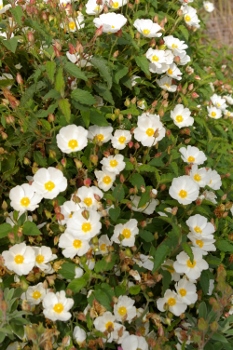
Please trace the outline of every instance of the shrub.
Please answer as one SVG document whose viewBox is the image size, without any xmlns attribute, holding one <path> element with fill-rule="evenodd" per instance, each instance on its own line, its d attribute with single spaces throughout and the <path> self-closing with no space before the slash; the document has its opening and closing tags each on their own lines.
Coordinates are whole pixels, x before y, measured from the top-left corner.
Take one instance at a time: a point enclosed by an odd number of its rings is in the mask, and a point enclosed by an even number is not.
<svg viewBox="0 0 233 350">
<path fill-rule="evenodd" d="M 59 1 L 12 3 L 1 10 L 1 131 L 1 194 L 2 198 L 0 234 L 1 244 L 1 315 L 0 342 L 5 349 L 10 344 L 28 349 L 175 349 L 212 349 L 214 344 L 220 349 L 231 349 L 233 343 L 231 327 L 232 319 L 232 232 L 233 171 L 232 166 L 232 64 L 228 56 L 214 48 L 208 40 L 203 40 L 203 24 L 197 14 L 204 11 L 203 2 L 140 0 L 142 1 Z"/>
</svg>

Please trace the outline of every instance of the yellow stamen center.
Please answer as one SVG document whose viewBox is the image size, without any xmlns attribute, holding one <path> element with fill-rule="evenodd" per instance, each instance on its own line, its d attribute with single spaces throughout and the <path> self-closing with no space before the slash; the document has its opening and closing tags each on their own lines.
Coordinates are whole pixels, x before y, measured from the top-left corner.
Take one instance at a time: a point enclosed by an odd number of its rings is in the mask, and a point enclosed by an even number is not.
<svg viewBox="0 0 233 350">
<path fill-rule="evenodd" d="M 82 241 L 77 239 L 76 238 L 73 242 L 73 244 L 74 248 L 78 249 L 81 248 L 82 244 Z"/>
<path fill-rule="evenodd" d="M 157 55 L 153 55 L 152 57 L 152 61 L 157 62 L 159 61 L 159 57 Z"/>
<path fill-rule="evenodd" d="M 14 259 L 15 263 L 18 264 L 22 264 L 24 261 L 24 256 L 23 256 L 19 254 L 15 256 Z"/>
<path fill-rule="evenodd" d="M 179 193 L 179 196 L 182 198 L 186 198 L 187 196 L 187 191 L 183 190 L 182 189 Z"/>
<path fill-rule="evenodd" d="M 119 8 L 119 3 L 117 2 L 113 2 L 112 4 L 112 8 L 117 9 Z"/>
<path fill-rule="evenodd" d="M 179 123 L 183 121 L 183 119 L 182 115 L 177 115 L 176 117 L 176 121 Z"/>
<path fill-rule="evenodd" d="M 202 240 L 198 240 L 197 238 L 196 243 L 201 249 L 204 245 L 204 244 Z"/>
<path fill-rule="evenodd" d="M 179 291 L 180 294 L 183 298 L 187 293 L 187 291 L 183 288 L 182 287 Z"/>
<path fill-rule="evenodd" d="M 59 314 L 63 312 L 64 308 L 63 304 L 62 303 L 58 303 L 54 305 L 53 309 L 56 313 L 60 313 Z"/>
<path fill-rule="evenodd" d="M 70 30 L 74 30 L 76 26 L 74 21 L 70 21 L 72 22 L 69 22 L 69 28 Z"/>
<path fill-rule="evenodd" d="M 188 162 L 193 163 L 195 161 L 195 157 L 191 156 L 189 156 L 187 160 Z"/>
<path fill-rule="evenodd" d="M 212 111 L 211 114 L 212 117 L 216 117 L 216 112 Z"/>
<path fill-rule="evenodd" d="M 100 7 L 101 6 L 97 5 L 94 10 L 96 12 L 100 12 Z"/>
<path fill-rule="evenodd" d="M 191 21 L 191 17 L 189 15 L 185 15 L 184 18 L 186 22 L 190 22 Z"/>
<path fill-rule="evenodd" d="M 100 134 L 96 135 L 96 137 L 98 142 L 102 142 L 104 139 L 104 135 L 103 134 Z"/>
<path fill-rule="evenodd" d="M 173 43 L 172 46 L 173 49 L 175 49 L 179 46 L 177 44 Z"/>
<path fill-rule="evenodd" d="M 100 250 L 105 251 L 106 251 L 106 246 L 107 248 L 106 243 L 105 245 L 104 243 L 100 245 Z"/>
<path fill-rule="evenodd" d="M 170 69 L 168 69 L 167 73 L 170 75 L 174 74 L 173 73 L 173 71 L 170 67 Z"/>
<path fill-rule="evenodd" d="M 73 212 L 72 212 L 69 214 L 69 218 L 72 218 L 73 214 Z"/>
<path fill-rule="evenodd" d="M 118 163 L 114 158 L 112 161 L 111 159 L 109 163 L 111 167 L 115 167 L 119 164 Z"/>
<path fill-rule="evenodd" d="M 195 232 L 198 233 L 202 233 L 202 230 L 199 226 L 195 226 L 194 229 Z"/>
<path fill-rule="evenodd" d="M 122 235 L 125 236 L 123 237 L 127 239 L 131 237 L 131 230 L 126 228 L 124 230 L 123 228 Z"/>
<path fill-rule="evenodd" d="M 109 321 L 105 324 L 106 331 L 107 330 L 108 332 L 112 332 L 110 331 L 114 330 L 114 326 L 113 322 Z"/>
<path fill-rule="evenodd" d="M 109 184 L 112 182 L 111 177 L 107 175 L 103 177 L 103 180 L 104 184 L 108 185 Z"/>
<path fill-rule="evenodd" d="M 37 254 L 36 261 L 39 265 L 40 264 L 44 262 L 44 256 L 39 254 L 38 256 Z"/>
<path fill-rule="evenodd" d="M 23 197 L 20 202 L 21 205 L 25 207 L 28 207 L 30 203 L 30 199 L 27 197 Z"/>
<path fill-rule="evenodd" d="M 119 143 L 124 144 L 126 140 L 126 137 L 124 136 L 120 136 L 118 139 Z"/>
<path fill-rule="evenodd" d="M 72 149 L 72 150 L 78 147 L 78 143 L 77 140 L 73 139 L 71 139 L 68 143 L 68 147 Z"/>
<path fill-rule="evenodd" d="M 54 182 L 50 181 L 49 181 L 45 183 L 44 186 L 46 190 L 50 192 L 51 191 L 55 188 L 55 186 Z"/>
<path fill-rule="evenodd" d="M 87 197 L 82 201 L 86 204 L 84 205 L 87 205 L 88 207 L 91 206 L 93 201 L 92 202 L 92 198 L 88 197 Z"/>
<path fill-rule="evenodd" d="M 111 28 L 114 29 L 115 27 L 116 26 L 112 25 Z"/>
<path fill-rule="evenodd" d="M 82 231 L 84 231 L 86 233 L 91 230 L 92 227 L 90 223 L 88 221 L 87 223 L 83 223 L 82 226 Z"/>
<path fill-rule="evenodd" d="M 150 30 L 149 29 L 146 29 L 142 30 L 142 33 L 147 36 L 148 35 L 150 34 Z"/>
<path fill-rule="evenodd" d="M 118 312 L 120 315 L 121 316 L 125 316 L 127 314 L 127 310 L 126 307 L 122 306 L 118 308 Z"/>
<path fill-rule="evenodd" d="M 168 299 L 167 303 L 169 306 L 173 306 L 176 305 L 176 301 L 175 298 L 172 297 Z"/>
<path fill-rule="evenodd" d="M 153 136 L 155 131 L 153 130 L 155 129 L 149 128 L 146 130 L 146 134 L 150 137 Z"/>
<path fill-rule="evenodd" d="M 196 264 L 196 262 L 194 259 L 193 264 L 190 259 L 186 261 L 188 262 L 186 263 L 189 268 L 194 268 Z"/>
<path fill-rule="evenodd" d="M 199 182 L 201 180 L 201 176 L 199 174 L 195 174 L 193 178 L 194 178 L 195 181 Z"/>
<path fill-rule="evenodd" d="M 34 291 L 32 294 L 33 299 L 37 299 L 36 300 L 40 298 L 41 297 L 41 293 L 38 291 Z"/>
</svg>

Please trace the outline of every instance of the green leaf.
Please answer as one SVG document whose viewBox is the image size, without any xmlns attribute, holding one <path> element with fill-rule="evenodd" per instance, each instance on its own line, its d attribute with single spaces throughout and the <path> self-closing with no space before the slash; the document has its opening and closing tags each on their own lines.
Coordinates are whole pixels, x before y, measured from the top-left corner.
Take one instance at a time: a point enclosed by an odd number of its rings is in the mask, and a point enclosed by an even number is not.
<svg viewBox="0 0 233 350">
<path fill-rule="evenodd" d="M 50 83 L 54 83 L 54 78 L 56 67 L 56 65 L 54 61 L 47 61 L 45 65 L 46 71 L 47 74 L 49 79 L 52 82 Z"/>
<path fill-rule="evenodd" d="M 183 25 L 181 25 L 178 27 L 180 31 L 183 35 L 186 41 L 187 40 L 189 39 L 189 32 L 185 26 Z"/>
<path fill-rule="evenodd" d="M 7 236 L 9 232 L 10 233 L 12 230 L 12 226 L 8 223 L 4 223 L 0 225 L 0 238 L 3 238 Z"/>
<path fill-rule="evenodd" d="M 82 80 L 87 81 L 88 79 L 83 71 L 73 63 L 71 62 L 67 62 L 66 64 L 65 62 L 64 69 L 69 75 Z"/>
<path fill-rule="evenodd" d="M 131 286 L 129 289 L 129 293 L 132 295 L 138 295 L 140 293 L 141 289 L 140 285 L 134 285 L 136 286 Z"/>
<path fill-rule="evenodd" d="M 66 279 L 68 279 L 73 280 L 75 276 L 75 271 L 76 265 L 74 263 L 66 262 L 62 264 L 61 269 L 59 269 L 59 274 L 60 274 Z"/>
<path fill-rule="evenodd" d="M 32 236 L 36 236 L 41 235 L 41 234 L 40 230 L 39 230 L 34 222 L 26 221 L 23 225 L 23 234 L 25 235 Z"/>
<path fill-rule="evenodd" d="M 62 96 L 64 95 L 65 83 L 63 74 L 63 70 L 62 67 L 59 67 L 56 75 L 55 82 L 55 90 L 59 92 L 61 95 Z"/>
<path fill-rule="evenodd" d="M 71 92 L 71 98 L 85 105 L 94 105 L 96 102 L 96 100 L 88 91 L 80 89 L 76 89 Z"/>
<path fill-rule="evenodd" d="M 23 339 L 24 335 L 24 328 L 22 324 L 20 327 L 20 325 L 14 322 L 14 320 L 12 320 L 11 322 L 10 320 L 10 325 L 12 329 L 12 330 L 14 333 L 15 334 L 22 339 Z"/>
<path fill-rule="evenodd" d="M 85 287 L 89 280 L 89 276 L 90 277 L 88 273 L 85 273 L 82 277 L 75 279 L 69 283 L 68 287 L 67 288 L 72 290 L 74 293 L 78 293 L 81 289 Z"/>
<path fill-rule="evenodd" d="M 13 53 L 15 53 L 17 48 L 18 42 L 17 38 L 15 37 L 12 38 L 8 40 L 3 40 L 1 41 L 4 46 Z"/>
<path fill-rule="evenodd" d="M 111 270 L 114 266 L 117 259 L 117 255 L 113 254 L 108 256 L 107 256 L 100 260 L 96 262 L 94 269 L 96 273 L 98 273 Z"/>
<path fill-rule="evenodd" d="M 226 240 L 218 240 L 215 244 L 217 248 L 218 249 L 223 252 L 226 252 L 233 253 L 233 245 L 229 242 Z"/>
<path fill-rule="evenodd" d="M 142 207 L 150 201 L 151 197 L 150 198 L 150 193 L 152 188 L 151 186 L 147 186 L 146 189 L 147 190 L 143 193 L 142 193 L 139 203 L 138 202 L 138 207 Z"/>
<path fill-rule="evenodd" d="M 59 107 L 61 111 L 65 117 L 65 118 L 68 124 L 70 122 L 71 114 L 71 109 L 70 104 L 68 99 L 60 99 L 58 102 Z"/>
<path fill-rule="evenodd" d="M 109 126 L 109 124 L 106 119 L 106 118 L 100 111 L 95 109 L 96 110 L 90 110 L 90 122 L 95 125 L 102 126 Z"/>
<path fill-rule="evenodd" d="M 113 195 L 116 200 L 116 201 L 120 201 L 124 199 L 125 195 L 125 192 L 122 184 L 118 184 L 114 189 L 112 193 Z"/>
<path fill-rule="evenodd" d="M 117 208 L 111 208 L 109 211 L 109 215 L 112 221 L 115 222 L 116 222 L 119 216 L 121 211 L 119 207 L 115 207 Z"/>
<path fill-rule="evenodd" d="M 105 100 L 110 103 L 110 104 L 115 105 L 115 103 L 112 95 L 107 85 L 106 85 L 102 83 L 97 83 L 93 85 L 93 87 L 98 94 Z"/>
<path fill-rule="evenodd" d="M 112 299 L 102 288 L 96 290 L 92 293 L 95 299 L 109 311 L 112 311 L 112 305 L 111 307 Z"/>
<path fill-rule="evenodd" d="M 146 242 L 151 242 L 155 240 L 154 235 L 149 231 L 140 229 L 139 232 L 139 236 Z"/>
<path fill-rule="evenodd" d="M 199 280 L 202 290 L 205 295 L 207 295 L 208 291 L 209 291 L 210 279 L 210 275 L 209 270 L 207 271 L 208 270 L 203 270 L 201 274 L 200 280 Z"/>
<path fill-rule="evenodd" d="M 108 65 L 108 62 L 102 58 L 93 57 L 91 60 L 91 62 L 95 68 L 97 68 L 100 74 L 100 75 L 105 81 L 107 83 L 108 89 L 111 89 L 112 85 L 112 73 Z"/>
<path fill-rule="evenodd" d="M 134 173 L 130 178 L 129 180 L 130 182 L 133 186 L 137 187 L 137 189 L 140 189 L 142 186 L 145 187 L 145 183 L 144 179 L 140 174 L 136 173 Z"/>
<path fill-rule="evenodd" d="M 120 66 L 122 67 L 117 67 L 117 70 L 114 76 L 114 81 L 118 84 L 120 79 L 124 77 L 128 72 L 128 67 L 124 66 Z"/>
<path fill-rule="evenodd" d="M 201 302 L 198 308 L 199 312 L 198 315 L 201 319 L 202 318 L 206 319 L 208 314 L 207 307 L 205 302 Z"/>
<path fill-rule="evenodd" d="M 165 260 L 170 251 L 170 248 L 168 244 L 166 244 L 166 240 L 165 240 L 155 249 L 156 248 L 152 247 L 150 253 L 154 259 L 154 263 L 153 272 L 154 272 L 159 269 Z"/>
<path fill-rule="evenodd" d="M 211 337 L 211 340 L 217 341 L 221 343 L 228 344 L 228 341 L 225 336 L 224 337 L 221 333 L 217 332 L 218 333 L 214 333 Z"/>
<path fill-rule="evenodd" d="M 34 153 L 33 151 L 33 156 L 34 160 L 39 166 L 46 167 L 47 165 L 47 159 L 44 157 L 43 156 L 40 151 L 35 151 Z"/>
<path fill-rule="evenodd" d="M 149 62 L 145 56 L 136 56 L 135 59 L 136 63 L 141 70 L 145 73 L 148 78 L 150 78 L 151 74 L 150 76 L 149 66 Z"/>
<path fill-rule="evenodd" d="M 190 245 L 188 243 L 184 242 L 183 244 L 182 242 L 182 248 L 185 253 L 190 257 L 191 262 L 193 262 L 194 257 L 193 252 Z"/>
</svg>

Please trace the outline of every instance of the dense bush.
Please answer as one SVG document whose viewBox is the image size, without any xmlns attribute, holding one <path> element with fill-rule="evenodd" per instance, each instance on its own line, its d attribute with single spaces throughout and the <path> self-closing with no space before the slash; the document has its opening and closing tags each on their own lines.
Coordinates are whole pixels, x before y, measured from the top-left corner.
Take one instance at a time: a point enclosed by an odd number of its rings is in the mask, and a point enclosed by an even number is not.
<svg viewBox="0 0 233 350">
<path fill-rule="evenodd" d="M 1 143 L 0 151 L 2 203 L 0 233 L 1 244 L 0 345 L 6 349 L 100 349 L 213 349 L 232 349 L 233 342 L 231 326 L 233 321 L 231 301 L 232 295 L 233 254 L 232 234 L 233 192 L 232 181 L 233 177 L 232 82 L 233 65 L 227 54 L 216 49 L 204 34 L 201 14 L 213 10 L 209 2 L 185 0 L 161 1 L 154 0 L 84 1 L 32 1 L 28 2 L 18 1 L 1 7 L 0 33 Z"/>
</svg>

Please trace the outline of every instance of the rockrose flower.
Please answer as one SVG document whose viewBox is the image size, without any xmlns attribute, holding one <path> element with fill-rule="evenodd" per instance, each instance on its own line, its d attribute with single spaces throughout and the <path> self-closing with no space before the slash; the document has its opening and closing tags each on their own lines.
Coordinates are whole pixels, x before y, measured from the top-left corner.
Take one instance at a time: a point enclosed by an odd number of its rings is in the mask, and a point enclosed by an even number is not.
<svg viewBox="0 0 233 350">
<path fill-rule="evenodd" d="M 10 204 L 14 210 L 16 210 L 20 212 L 20 214 L 24 213 L 26 211 L 33 211 L 37 208 L 38 208 L 40 202 L 42 198 L 42 195 L 38 194 L 32 186 L 26 183 L 22 185 L 18 185 L 10 190 L 9 195 L 10 200 L 11 200 Z"/>
<path fill-rule="evenodd" d="M 205 162 L 207 158 L 204 153 L 205 152 L 200 151 L 197 147 L 188 145 L 187 148 L 183 147 L 180 148 L 179 151 L 180 152 L 182 156 L 181 157 L 184 162 L 195 164 L 199 165 L 204 163 Z"/>
<path fill-rule="evenodd" d="M 126 24 L 127 20 L 127 18 L 120 14 L 117 14 L 113 12 L 109 12 L 109 13 L 102 14 L 97 18 L 94 19 L 94 25 L 98 28 L 102 27 L 102 31 L 105 33 L 109 34 L 116 33 Z"/>
<path fill-rule="evenodd" d="M 155 114 L 155 115 L 147 113 L 143 113 L 142 115 L 138 117 L 137 127 L 134 130 L 134 137 L 137 141 L 141 142 L 143 146 L 151 147 L 152 146 L 165 137 L 165 129 L 163 125 L 160 120 L 159 116 Z"/>
<path fill-rule="evenodd" d="M 137 30 L 140 33 L 145 37 L 151 38 L 154 37 L 159 37 L 163 34 L 158 32 L 163 28 L 158 24 L 149 19 L 136 19 L 133 25 Z"/>
<path fill-rule="evenodd" d="M 66 292 L 62 290 L 62 291 L 56 293 L 56 294 L 52 292 L 48 292 L 45 296 L 42 304 L 44 309 L 43 312 L 45 317 L 53 321 L 66 321 L 70 319 L 72 315 L 69 311 L 72 307 L 74 303 L 74 300 L 70 298 L 66 298 L 65 293 Z"/>
<path fill-rule="evenodd" d="M 88 142 L 87 135 L 88 135 L 88 131 L 81 126 L 72 125 L 68 125 L 60 129 L 60 130 L 56 137 L 58 147 L 63 153 L 70 154 L 70 153 L 79 151 L 86 147 Z"/>
<path fill-rule="evenodd" d="M 199 194 L 199 187 L 189 176 L 185 175 L 173 179 L 169 192 L 170 196 L 175 199 L 181 204 L 185 205 L 189 204 L 197 199 Z"/>
<path fill-rule="evenodd" d="M 48 291 L 44 288 L 43 283 L 38 283 L 37 285 L 33 286 L 29 286 L 26 292 L 25 292 L 21 295 L 21 299 L 23 300 L 27 300 L 27 302 L 31 305 L 38 305 L 43 299 L 46 294 L 46 291 Z"/>
<path fill-rule="evenodd" d="M 13 246 L 7 251 L 3 251 L 2 254 L 4 261 L 5 266 L 10 270 L 14 272 L 19 276 L 26 275 L 31 271 L 35 264 L 35 253 L 32 247 L 28 246 L 27 247 L 25 243 L 19 243 L 21 244 L 16 244 Z"/>
<path fill-rule="evenodd" d="M 191 111 L 187 108 L 184 107 L 183 104 L 179 104 L 173 109 L 175 110 L 172 110 L 170 115 L 174 122 L 174 124 L 180 128 L 185 127 L 192 126 L 194 122 L 194 118 L 192 117 L 191 116 Z"/>
<path fill-rule="evenodd" d="M 124 224 L 117 224 L 114 229 L 114 233 L 111 239 L 113 241 L 119 244 L 120 243 L 124 246 L 132 247 L 135 243 L 135 237 L 139 232 L 139 230 L 137 226 L 138 223 L 136 219 L 130 219 L 129 221 Z"/>
<path fill-rule="evenodd" d="M 187 307 L 187 304 L 181 301 L 178 297 L 177 293 L 169 289 L 165 291 L 165 293 L 163 298 L 159 298 L 157 301 L 157 308 L 162 312 L 166 311 L 166 309 L 167 309 L 176 316 L 180 316 L 183 312 L 184 313 Z"/>
</svg>

